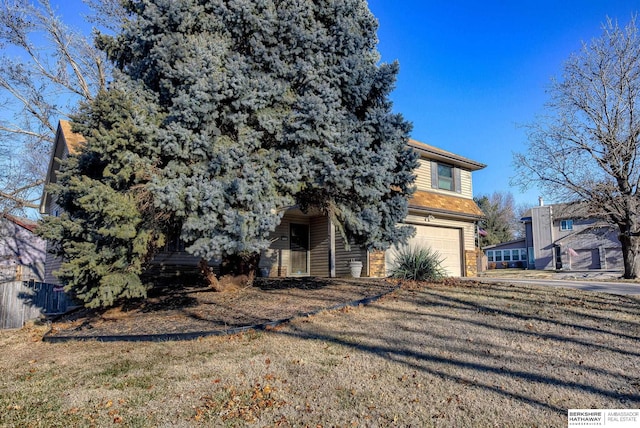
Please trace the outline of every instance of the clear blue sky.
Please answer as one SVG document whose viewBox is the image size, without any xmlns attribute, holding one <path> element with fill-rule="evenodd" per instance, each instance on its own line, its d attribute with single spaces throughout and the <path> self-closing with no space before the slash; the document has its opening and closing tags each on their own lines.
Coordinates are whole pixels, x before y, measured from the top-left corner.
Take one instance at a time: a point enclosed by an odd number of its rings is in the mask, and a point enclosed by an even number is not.
<svg viewBox="0 0 640 428">
<path fill-rule="evenodd" d="M 520 126 L 535 120 L 536 115 L 542 113 L 551 77 L 561 75 L 563 64 L 572 52 L 580 51 L 582 40 L 587 42 L 601 34 L 601 25 L 609 16 L 625 26 L 634 13 L 640 11 L 640 2 L 627 0 L 478 0 L 448 1 L 426 0 L 369 0 L 369 7 L 379 20 L 379 48 L 384 62 L 399 61 L 400 65 L 397 87 L 392 96 L 395 111 L 402 113 L 414 126 L 412 138 L 487 164 L 487 168 L 473 174 L 474 195 L 490 194 L 494 191 L 511 191 L 518 203 L 537 204 L 538 190 L 533 189 L 523 194 L 518 188 L 510 188 L 508 182 L 513 173 L 512 152 L 525 152 L 527 136 Z"/>
<path fill-rule="evenodd" d="M 589 41 L 601 34 L 601 25 L 608 16 L 625 26 L 632 14 L 640 11 L 640 0 L 462 0 L 452 1 L 430 0 L 369 0 L 369 7 L 379 21 L 379 48 L 384 62 L 399 61 L 400 65 L 397 87 L 392 96 L 395 111 L 401 113 L 414 124 L 413 138 L 486 164 L 487 168 L 473 174 L 475 196 L 501 191 L 513 192 L 517 203 L 536 205 L 539 193 L 535 188 L 523 194 L 519 189 L 509 187 L 509 179 L 513 174 L 512 153 L 526 151 L 526 134 L 520 126 L 535 120 L 536 115 L 542 113 L 551 76 L 560 76 L 563 64 L 570 54 L 579 50 L 583 41 Z M 52 0 L 67 22 L 82 22 L 79 15 L 87 9 L 78 6 L 79 0 Z"/>
</svg>

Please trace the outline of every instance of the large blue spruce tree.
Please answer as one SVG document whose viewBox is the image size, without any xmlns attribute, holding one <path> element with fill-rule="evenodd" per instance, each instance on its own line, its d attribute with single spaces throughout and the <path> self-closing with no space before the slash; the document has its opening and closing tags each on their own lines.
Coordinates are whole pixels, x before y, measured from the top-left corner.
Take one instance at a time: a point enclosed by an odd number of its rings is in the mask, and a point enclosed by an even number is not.
<svg viewBox="0 0 640 428">
<path fill-rule="evenodd" d="M 74 130 L 81 133 L 87 140 L 78 153 L 63 160 L 56 184 L 50 189 L 57 198 L 57 204 L 64 210 L 59 217 L 45 217 L 38 232 L 52 243 L 56 254 L 64 260 L 57 275 L 67 288 L 90 307 L 110 306 L 120 299 L 146 296 L 148 286 L 140 278 L 153 251 L 164 244 L 163 223 L 164 213 L 155 210 L 151 194 L 147 187 L 157 162 L 156 148 L 150 142 L 154 141 L 152 122 L 160 122 L 160 116 L 144 92 L 130 85 L 124 90 L 120 84 L 114 84 L 109 91 L 100 92 L 91 104 L 83 106 L 74 120 Z"/>
<path fill-rule="evenodd" d="M 376 46 L 377 22 L 364 0 L 135 0 L 127 3 L 131 16 L 118 36 L 98 40 L 129 86 L 142 87 L 146 102 L 155 104 L 145 109 L 156 113 L 143 127 L 152 156 L 153 174 L 143 183 L 155 210 L 176 227 L 189 252 L 204 259 L 255 253 L 269 246 L 268 235 L 279 224 L 285 208 L 296 204 L 303 210 L 316 209 L 327 214 L 347 240 L 361 247 L 383 249 L 410 236 L 411 228 L 397 226 L 407 213 L 408 198 L 412 194 L 416 156 L 406 145 L 411 126 L 400 115 L 392 113 L 389 97 L 398 71 L 397 64 L 380 64 Z"/>
</svg>

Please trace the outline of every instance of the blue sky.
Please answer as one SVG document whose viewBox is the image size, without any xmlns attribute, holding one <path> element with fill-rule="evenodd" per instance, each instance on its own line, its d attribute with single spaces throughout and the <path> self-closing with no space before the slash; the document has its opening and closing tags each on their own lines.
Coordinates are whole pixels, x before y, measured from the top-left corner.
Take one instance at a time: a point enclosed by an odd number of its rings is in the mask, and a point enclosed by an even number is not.
<svg viewBox="0 0 640 428">
<path fill-rule="evenodd" d="M 379 48 L 384 62 L 399 60 L 400 70 L 396 89 L 392 95 L 395 109 L 414 124 L 412 138 L 487 164 L 487 168 L 473 174 L 474 195 L 490 194 L 496 191 L 512 191 L 517 203 L 535 205 L 539 194 L 535 188 L 523 193 L 517 188 L 509 188 L 509 178 L 513 176 L 512 153 L 526 151 L 526 134 L 521 125 L 532 122 L 542 111 L 547 98 L 546 91 L 553 76 L 561 76 L 563 64 L 571 53 L 580 51 L 582 40 L 587 42 L 601 34 L 601 25 L 609 16 L 625 26 L 634 13 L 640 11 L 640 2 L 625 0 L 512 0 L 468 1 L 405 0 L 401 1 L 369 0 L 369 7 L 379 20 Z"/>
<path fill-rule="evenodd" d="M 412 138 L 487 164 L 487 168 L 473 174 L 475 196 L 501 191 L 513 193 L 518 204 L 536 205 L 539 192 L 534 188 L 523 194 L 518 188 L 509 188 L 509 178 L 513 176 L 512 153 L 526 151 L 526 136 L 522 125 L 532 122 L 540 114 L 547 99 L 545 91 L 552 77 L 561 75 L 563 64 L 572 52 L 580 51 L 582 41 L 589 41 L 601 34 L 601 25 L 608 15 L 624 26 L 640 8 L 639 0 L 469 0 L 449 1 L 433 0 L 369 0 L 369 7 L 379 21 L 379 49 L 383 62 L 400 61 L 400 71 L 396 89 L 392 95 L 394 109 L 414 124 Z M 79 0 L 52 0 L 67 22 L 81 23 L 80 15 L 83 11 Z"/>
</svg>

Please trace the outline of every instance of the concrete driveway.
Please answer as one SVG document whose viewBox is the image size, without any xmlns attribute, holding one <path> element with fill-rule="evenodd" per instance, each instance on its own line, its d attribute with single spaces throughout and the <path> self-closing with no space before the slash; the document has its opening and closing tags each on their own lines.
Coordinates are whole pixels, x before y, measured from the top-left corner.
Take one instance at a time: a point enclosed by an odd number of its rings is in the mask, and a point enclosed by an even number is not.
<svg viewBox="0 0 640 428">
<path fill-rule="evenodd" d="M 547 286 L 563 288 L 573 288 L 585 291 L 594 291 L 622 295 L 640 295 L 640 283 L 636 283 L 619 281 L 605 281 L 586 279 L 547 279 L 525 278 L 501 277 L 479 276 L 481 277 L 463 278 L 469 280 L 473 280 L 481 282 L 494 283 L 499 282 L 517 284 L 527 284 Z"/>
</svg>

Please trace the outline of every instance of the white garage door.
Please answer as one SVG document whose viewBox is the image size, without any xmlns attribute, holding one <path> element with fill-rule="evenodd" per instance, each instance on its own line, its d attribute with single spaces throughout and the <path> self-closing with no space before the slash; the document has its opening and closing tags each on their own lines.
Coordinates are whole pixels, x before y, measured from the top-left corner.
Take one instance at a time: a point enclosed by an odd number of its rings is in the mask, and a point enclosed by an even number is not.
<svg viewBox="0 0 640 428">
<path fill-rule="evenodd" d="M 413 247 L 415 246 L 428 247 L 438 252 L 443 260 L 442 266 L 446 271 L 448 276 L 458 277 L 462 276 L 462 259 L 461 254 L 462 250 L 461 235 L 460 229 L 441 227 L 413 225 L 416 229 L 416 236 L 410 240 L 409 245 Z"/>
</svg>

